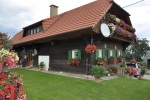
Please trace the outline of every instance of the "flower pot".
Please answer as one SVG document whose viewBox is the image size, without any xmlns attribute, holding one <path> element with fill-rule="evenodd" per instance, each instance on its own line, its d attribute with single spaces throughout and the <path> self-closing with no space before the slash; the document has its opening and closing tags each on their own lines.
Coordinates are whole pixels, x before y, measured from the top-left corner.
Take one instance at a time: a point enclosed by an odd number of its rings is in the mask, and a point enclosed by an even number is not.
<svg viewBox="0 0 150 100">
<path fill-rule="evenodd" d="M 116 75 L 116 73 L 110 73 L 110 76 L 112 76 Z"/>
<path fill-rule="evenodd" d="M 100 78 L 96 77 L 94 77 L 96 81 L 100 80 Z"/>
<path fill-rule="evenodd" d="M 142 80 L 143 80 L 143 76 L 139 76 L 139 79 Z"/>
</svg>

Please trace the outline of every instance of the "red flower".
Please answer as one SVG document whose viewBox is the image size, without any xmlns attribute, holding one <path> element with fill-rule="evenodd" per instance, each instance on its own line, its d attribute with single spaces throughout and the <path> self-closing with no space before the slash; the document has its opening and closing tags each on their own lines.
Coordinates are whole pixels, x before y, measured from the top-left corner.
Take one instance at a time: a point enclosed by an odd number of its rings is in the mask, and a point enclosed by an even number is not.
<svg viewBox="0 0 150 100">
<path fill-rule="evenodd" d="M 4 84 L 5 82 L 4 81 L 0 81 L 0 85 Z"/>
<path fill-rule="evenodd" d="M 0 74 L 0 80 L 2 80 L 2 81 L 6 79 L 6 75 Z"/>
<path fill-rule="evenodd" d="M 15 99 L 14 98 L 15 93 L 15 89 L 13 85 L 9 84 L 6 84 L 5 86 L 5 90 L 9 95 L 10 93 L 9 98 L 11 100 Z"/>
<path fill-rule="evenodd" d="M 87 53 L 91 53 L 97 50 L 97 49 L 96 45 L 94 45 L 88 44 L 85 49 L 86 54 Z"/>
<path fill-rule="evenodd" d="M 5 100 L 6 93 L 2 90 L 0 90 L 0 98 L 1 100 Z"/>
</svg>

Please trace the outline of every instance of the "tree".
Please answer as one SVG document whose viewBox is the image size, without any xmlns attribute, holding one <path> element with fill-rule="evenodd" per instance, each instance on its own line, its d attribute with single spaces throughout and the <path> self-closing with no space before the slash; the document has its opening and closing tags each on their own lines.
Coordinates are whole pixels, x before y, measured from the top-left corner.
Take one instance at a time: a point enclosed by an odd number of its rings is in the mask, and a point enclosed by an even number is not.
<svg viewBox="0 0 150 100">
<path fill-rule="evenodd" d="M 149 41 L 145 38 L 141 38 L 143 39 L 137 39 L 137 42 L 134 44 L 129 45 L 126 50 L 125 53 L 126 60 L 129 61 L 134 57 L 137 61 L 142 61 L 143 59 L 146 54 L 146 52 L 150 50 Z"/>
</svg>

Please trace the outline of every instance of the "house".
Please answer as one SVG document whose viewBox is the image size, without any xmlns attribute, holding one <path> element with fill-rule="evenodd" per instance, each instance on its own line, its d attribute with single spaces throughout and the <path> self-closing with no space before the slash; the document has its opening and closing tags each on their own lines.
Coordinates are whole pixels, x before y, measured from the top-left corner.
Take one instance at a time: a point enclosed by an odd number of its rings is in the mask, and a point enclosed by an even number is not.
<svg viewBox="0 0 150 100">
<path fill-rule="evenodd" d="M 97 0 L 95 1 L 64 13 L 57 15 L 58 7 L 54 5 L 50 6 L 51 13 L 50 18 L 44 19 L 38 22 L 32 24 L 23 28 L 20 32 L 15 35 L 12 39 L 14 45 L 13 47 L 18 53 L 21 59 L 25 59 L 23 66 L 38 66 L 40 61 L 44 61 L 49 69 L 54 70 L 60 70 L 73 72 L 86 73 L 90 72 L 91 65 L 95 64 L 97 59 L 100 58 L 105 59 L 106 65 L 110 65 L 109 61 L 112 57 L 116 58 L 122 56 L 125 49 L 129 44 L 136 42 L 135 30 L 132 26 L 129 16 L 131 15 L 127 12 L 112 0 Z M 88 53 L 85 52 L 85 47 L 86 49 L 87 44 L 92 44 L 88 46 L 96 46 L 97 50 L 93 50 L 92 52 Z"/>
</svg>

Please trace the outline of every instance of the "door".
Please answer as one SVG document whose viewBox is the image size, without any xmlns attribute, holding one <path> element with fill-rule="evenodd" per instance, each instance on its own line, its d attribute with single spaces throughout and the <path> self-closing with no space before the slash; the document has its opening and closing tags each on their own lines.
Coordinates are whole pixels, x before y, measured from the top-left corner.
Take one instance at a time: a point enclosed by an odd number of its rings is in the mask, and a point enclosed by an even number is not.
<svg viewBox="0 0 150 100">
<path fill-rule="evenodd" d="M 28 66 L 33 66 L 33 60 L 32 55 L 32 51 L 28 51 Z"/>
<path fill-rule="evenodd" d="M 44 70 L 47 71 L 48 71 L 49 67 L 50 57 L 49 55 L 39 55 L 38 58 L 38 64 L 40 64 L 40 62 L 44 62 L 45 65 Z"/>
</svg>

